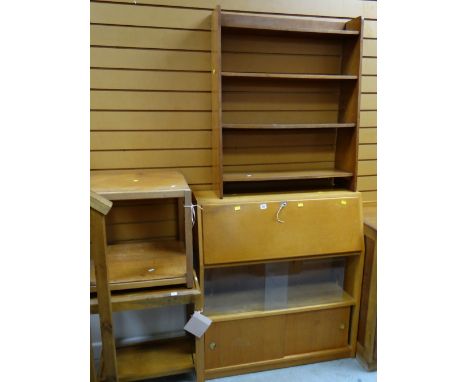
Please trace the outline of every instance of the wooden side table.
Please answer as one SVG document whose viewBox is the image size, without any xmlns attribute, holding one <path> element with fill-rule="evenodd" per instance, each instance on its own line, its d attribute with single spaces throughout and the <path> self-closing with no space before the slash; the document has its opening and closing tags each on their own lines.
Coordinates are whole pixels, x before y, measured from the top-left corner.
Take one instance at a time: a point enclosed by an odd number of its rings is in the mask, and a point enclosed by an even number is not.
<svg viewBox="0 0 468 382">
<path fill-rule="evenodd" d="M 176 304 L 187 304 L 200 311 L 201 292 L 193 268 L 192 227 L 192 202 L 191 191 L 182 174 L 172 170 L 117 170 L 95 172 L 91 173 L 91 233 L 92 251 L 90 285 L 91 292 L 97 292 L 96 297 L 91 297 L 91 312 L 100 315 L 103 354 L 99 377 L 107 382 L 131 381 L 187 372 L 196 369 L 198 382 L 203 368 L 202 359 L 193 355 L 201 346 L 201 342 L 188 336 L 172 339 L 140 343 L 130 346 L 116 346 L 113 333 L 112 316 L 113 311 L 144 309 Z M 176 236 L 159 240 L 108 240 L 106 221 L 112 213 L 111 209 L 122 203 L 126 205 L 136 200 L 151 201 L 156 199 L 172 199 L 177 201 L 177 229 Z"/>
<path fill-rule="evenodd" d="M 193 251 L 192 242 L 191 191 L 183 175 L 177 171 L 167 170 L 118 170 L 93 172 L 91 176 L 91 190 L 97 194 L 115 203 L 122 201 L 139 200 L 172 199 L 178 199 L 178 236 L 175 240 L 145 241 L 137 241 L 113 243 L 107 243 L 106 251 L 107 255 L 109 286 L 110 290 L 124 290 L 149 287 L 185 284 L 189 288 L 193 288 Z M 91 269 L 91 291 L 96 291 L 96 280 Z"/>
<path fill-rule="evenodd" d="M 377 206 L 364 207 L 364 224 L 365 246 L 365 260 L 363 280 L 361 300 L 360 317 L 358 332 L 357 354 L 356 355 L 361 364 L 369 371 L 376 370 L 377 366 Z"/>
</svg>

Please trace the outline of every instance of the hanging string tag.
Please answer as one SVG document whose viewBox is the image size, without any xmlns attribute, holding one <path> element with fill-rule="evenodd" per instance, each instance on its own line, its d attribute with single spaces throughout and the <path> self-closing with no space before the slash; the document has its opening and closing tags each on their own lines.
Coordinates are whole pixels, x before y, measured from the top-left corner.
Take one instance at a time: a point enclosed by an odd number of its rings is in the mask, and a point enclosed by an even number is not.
<svg viewBox="0 0 468 382">
<path fill-rule="evenodd" d="M 184 205 L 185 208 L 190 208 L 191 210 L 191 216 L 192 226 L 194 226 L 196 221 L 196 212 L 195 207 L 199 207 L 202 211 L 203 209 L 200 205 L 196 204 L 193 204 L 189 205 Z"/>
</svg>

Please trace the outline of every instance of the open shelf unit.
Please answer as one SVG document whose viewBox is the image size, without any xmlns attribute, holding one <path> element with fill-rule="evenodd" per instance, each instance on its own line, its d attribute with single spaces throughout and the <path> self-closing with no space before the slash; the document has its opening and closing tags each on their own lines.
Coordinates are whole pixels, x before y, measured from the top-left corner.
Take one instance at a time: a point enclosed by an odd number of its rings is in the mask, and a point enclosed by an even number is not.
<svg viewBox="0 0 468 382">
<path fill-rule="evenodd" d="M 239 193 L 250 189 L 242 182 L 273 182 L 270 190 L 276 190 L 274 183 L 278 181 L 291 182 L 292 187 L 297 179 L 305 182 L 306 189 L 329 188 L 356 190 L 358 147 L 362 36 L 362 18 L 358 17 L 349 21 L 328 21 L 230 13 L 221 11 L 219 7 L 214 10 L 212 21 L 212 143 L 214 186 L 220 198 L 225 193 Z"/>
<path fill-rule="evenodd" d="M 177 207 L 178 230 L 177 237 L 169 240 L 134 241 L 112 242 L 108 241 L 106 250 L 109 284 L 110 290 L 117 290 L 158 286 L 184 284 L 190 289 L 193 285 L 193 259 L 191 213 L 189 208 L 183 207 L 191 205 L 191 191 L 184 178 L 181 174 L 175 171 L 155 170 L 117 170 L 93 172 L 91 176 L 91 189 L 101 196 L 113 201 L 116 205 L 141 200 L 150 202 L 159 199 L 177 199 Z M 91 261 L 91 291 L 96 291 L 94 265 Z"/>
</svg>

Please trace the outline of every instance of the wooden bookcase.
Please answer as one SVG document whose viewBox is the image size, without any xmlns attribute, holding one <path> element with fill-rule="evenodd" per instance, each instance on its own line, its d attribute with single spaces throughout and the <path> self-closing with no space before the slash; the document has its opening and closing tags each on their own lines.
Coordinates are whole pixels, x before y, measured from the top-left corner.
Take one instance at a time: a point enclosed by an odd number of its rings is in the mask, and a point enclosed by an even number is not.
<svg viewBox="0 0 468 382">
<path fill-rule="evenodd" d="M 261 194 L 218 197 L 214 191 L 197 191 L 195 195 L 198 206 L 198 248 L 200 263 L 200 282 L 205 314 L 214 322 L 205 334 L 202 346 L 206 379 L 340 358 L 355 357 L 356 348 L 364 254 L 361 194 L 356 192 L 342 191 Z"/>
<path fill-rule="evenodd" d="M 105 217 L 112 208 L 112 202 L 95 193 L 91 192 L 91 237 L 92 277 L 94 281 L 90 302 L 90 310 L 92 314 L 99 314 L 102 344 L 102 353 L 100 365 L 99 380 L 108 382 L 127 381 L 134 381 L 189 372 L 195 369 L 197 376 L 197 382 L 202 382 L 203 367 L 203 359 L 195 355 L 201 352 L 202 341 L 198 339 L 194 340 L 189 336 L 153 341 L 148 341 L 128 346 L 117 346 L 114 337 L 113 320 L 112 313 L 117 311 L 146 309 L 178 304 L 188 304 L 197 310 L 201 310 L 201 294 L 198 280 L 193 270 L 190 278 L 194 284 L 192 288 L 171 285 L 164 287 L 147 286 L 146 282 L 142 285 L 146 288 L 134 289 L 137 284 L 131 283 L 128 290 L 116 290 L 111 293 L 111 286 L 115 286 L 117 280 L 110 277 L 114 260 L 112 256 L 115 252 L 109 254 L 106 233 Z M 132 173 L 130 179 L 148 180 L 149 175 L 138 174 L 139 178 Z M 122 196 L 122 187 L 118 193 L 113 195 L 117 199 Z M 119 174 L 118 179 L 119 185 L 126 178 Z M 91 367 L 91 379 L 96 374 Z M 125 261 L 132 265 L 132 260 L 125 258 Z M 91 348 L 91 366 L 94 361 Z M 135 191 L 127 190 L 133 196 Z M 138 257 L 138 250 L 132 254 Z M 172 177 L 172 181 L 180 179 Z M 113 176 L 109 178 L 118 181 Z M 167 195 L 173 195 L 173 190 Z M 132 266 L 128 269 L 133 272 Z M 124 263 L 121 268 L 126 268 Z M 155 192 L 153 186 L 151 192 Z"/>
<path fill-rule="evenodd" d="M 212 17 L 212 128 L 213 182 L 218 196 L 245 191 L 268 191 L 291 189 L 343 188 L 356 191 L 361 65 L 362 33 L 363 22 L 361 16 L 346 22 L 332 22 L 223 12 L 217 6 Z"/>
<path fill-rule="evenodd" d="M 175 239 L 142 241 L 138 240 L 109 242 L 107 246 L 107 259 L 109 270 L 109 284 L 111 290 L 122 290 L 149 287 L 185 284 L 190 289 L 193 285 L 193 256 L 191 210 L 191 191 L 182 174 L 175 171 L 159 170 L 141 170 L 137 171 L 120 170 L 93 172 L 91 176 L 91 190 L 112 201 L 117 205 L 137 200 L 152 201 L 159 199 L 176 199 L 178 210 L 178 235 Z M 91 292 L 96 290 L 94 273 L 91 268 Z"/>
</svg>

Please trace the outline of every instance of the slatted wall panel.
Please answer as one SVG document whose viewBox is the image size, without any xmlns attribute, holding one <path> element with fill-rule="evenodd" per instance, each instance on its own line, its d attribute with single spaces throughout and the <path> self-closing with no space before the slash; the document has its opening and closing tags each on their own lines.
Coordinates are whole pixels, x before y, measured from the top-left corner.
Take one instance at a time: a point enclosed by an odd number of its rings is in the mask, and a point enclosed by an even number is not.
<svg viewBox="0 0 468 382">
<path fill-rule="evenodd" d="M 211 172 L 210 27 L 212 10 L 218 2 L 223 10 L 290 15 L 294 17 L 319 17 L 329 19 L 347 19 L 360 15 L 365 17 L 359 168 L 358 188 L 362 191 L 366 202 L 373 202 L 377 199 L 376 183 L 376 2 L 351 0 L 290 1 L 282 0 L 261 1 L 247 0 L 138 0 L 136 5 L 131 1 L 91 1 L 91 170 L 154 168 L 174 168 L 184 173 L 193 190 L 209 189 L 211 185 Z M 114 240 L 126 240 L 149 236 L 163 227 L 160 236 L 175 236 L 175 207 L 155 204 L 151 207 L 149 216 L 161 216 L 156 220 L 135 221 L 135 210 L 146 210 L 143 204 L 136 207 L 126 206 L 118 207 L 110 221 L 110 237 Z M 323 53 L 317 45 L 313 54 L 322 55 L 319 64 L 324 71 L 338 65 L 329 45 Z M 327 137 L 321 137 L 324 148 L 328 144 Z M 261 56 L 249 64 L 261 63 Z M 233 41 L 230 47 L 235 50 L 238 42 Z M 234 135 L 228 144 L 234 144 L 237 139 Z M 290 59 L 285 51 L 285 64 Z M 300 72 L 302 63 L 298 61 L 297 66 Z M 313 109 L 303 113 L 317 113 Z M 245 49 L 255 48 L 246 44 Z M 237 117 L 234 109 L 231 116 Z M 289 139 L 294 144 L 294 137 Z"/>
</svg>

